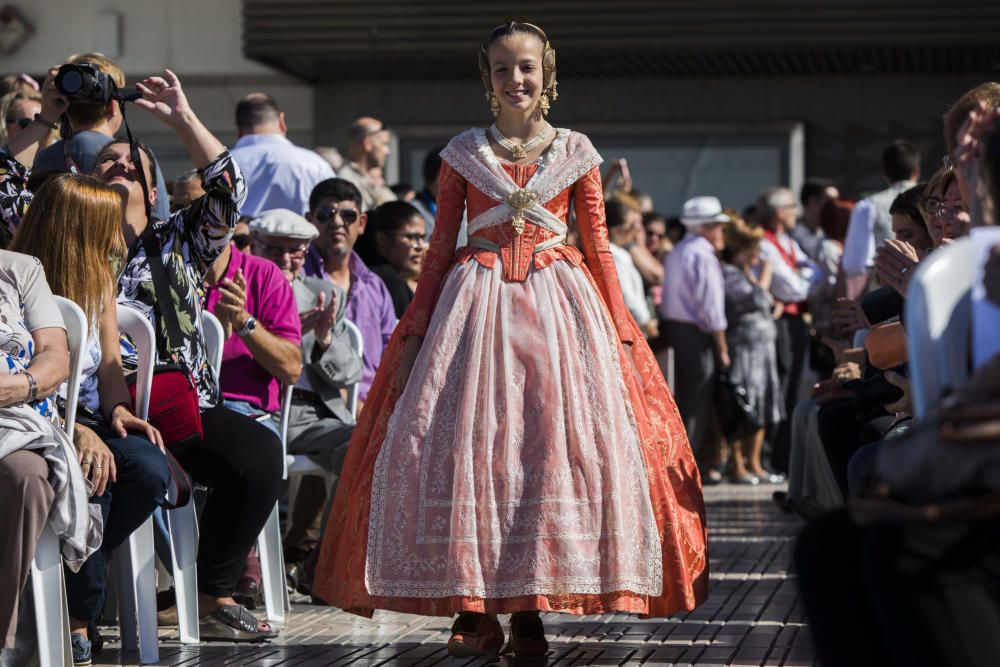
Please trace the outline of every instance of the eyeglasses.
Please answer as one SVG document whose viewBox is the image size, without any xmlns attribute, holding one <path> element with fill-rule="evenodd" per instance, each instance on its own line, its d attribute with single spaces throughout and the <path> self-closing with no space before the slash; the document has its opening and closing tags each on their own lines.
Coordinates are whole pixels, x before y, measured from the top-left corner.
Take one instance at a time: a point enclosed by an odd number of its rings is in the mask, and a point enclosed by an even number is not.
<svg viewBox="0 0 1000 667">
<path fill-rule="evenodd" d="M 422 246 L 428 244 L 425 235 L 421 233 L 409 233 L 395 232 L 393 235 L 403 240 L 411 246 L 416 247 Z"/>
<path fill-rule="evenodd" d="M 308 246 L 304 244 L 292 247 L 267 243 L 259 240 L 254 240 L 254 244 L 260 253 L 266 255 L 274 257 L 280 257 L 287 254 L 291 257 L 296 258 L 304 256 Z"/>
<path fill-rule="evenodd" d="M 14 124 L 18 125 L 22 129 L 26 129 L 33 122 L 33 118 L 24 118 L 16 119 L 8 116 L 5 120 L 6 124 L 10 125 Z"/>
<path fill-rule="evenodd" d="M 949 204 L 943 200 L 935 197 L 928 197 L 923 200 L 923 207 L 928 214 L 937 218 L 947 219 L 951 219 L 966 211 L 965 203 Z"/>
<path fill-rule="evenodd" d="M 350 226 L 359 219 L 359 210 L 348 208 L 334 209 L 329 207 L 325 207 L 317 211 L 315 215 L 315 220 L 319 223 L 325 225 L 333 221 L 335 217 L 339 215 L 345 226 Z"/>
</svg>

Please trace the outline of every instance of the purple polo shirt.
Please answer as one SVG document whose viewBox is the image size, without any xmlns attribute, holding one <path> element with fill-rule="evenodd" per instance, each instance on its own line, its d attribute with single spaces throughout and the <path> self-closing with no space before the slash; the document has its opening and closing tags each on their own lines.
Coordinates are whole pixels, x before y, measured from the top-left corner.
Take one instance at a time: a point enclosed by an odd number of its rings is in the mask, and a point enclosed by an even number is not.
<svg viewBox="0 0 1000 667">
<path fill-rule="evenodd" d="M 370 270 L 356 253 L 352 252 L 349 262 L 351 285 L 345 309 L 345 318 L 357 326 L 363 336 L 363 374 L 359 386 L 359 400 L 365 401 L 383 353 L 397 322 L 391 297 L 381 278 Z M 310 247 L 303 269 L 304 275 L 329 280 L 321 255 L 314 245 Z"/>
<path fill-rule="evenodd" d="M 725 295 L 723 271 L 715 250 L 707 239 L 693 232 L 689 232 L 682 242 L 665 257 L 664 264 L 664 275 L 662 283 L 662 300 L 658 310 L 663 319 L 693 324 L 706 333 L 725 331 L 727 327 L 725 312 Z"/>
<path fill-rule="evenodd" d="M 245 308 L 263 328 L 273 335 L 286 339 L 297 346 L 301 346 L 301 326 L 293 290 L 283 273 L 273 262 L 246 254 L 231 246 L 231 259 L 224 277 L 233 280 L 237 270 L 242 268 L 247 287 Z M 220 383 L 223 395 L 227 399 L 247 402 L 269 412 L 280 410 L 280 383 L 257 363 L 243 340 L 234 332 L 224 344 Z M 214 285 L 206 293 L 205 301 L 207 310 L 213 311 L 220 297 L 220 292 Z"/>
</svg>

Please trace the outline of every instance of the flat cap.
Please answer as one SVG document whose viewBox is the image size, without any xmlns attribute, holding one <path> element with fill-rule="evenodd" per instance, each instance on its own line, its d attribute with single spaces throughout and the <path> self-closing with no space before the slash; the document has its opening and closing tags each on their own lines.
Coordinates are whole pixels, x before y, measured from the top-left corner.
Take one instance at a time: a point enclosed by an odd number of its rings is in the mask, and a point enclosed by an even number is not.
<svg viewBox="0 0 1000 667">
<path fill-rule="evenodd" d="M 249 226 L 252 233 L 275 237 L 306 241 L 311 241 L 319 235 L 316 227 L 302 216 L 288 209 L 273 209 L 261 212 L 250 221 Z"/>
</svg>

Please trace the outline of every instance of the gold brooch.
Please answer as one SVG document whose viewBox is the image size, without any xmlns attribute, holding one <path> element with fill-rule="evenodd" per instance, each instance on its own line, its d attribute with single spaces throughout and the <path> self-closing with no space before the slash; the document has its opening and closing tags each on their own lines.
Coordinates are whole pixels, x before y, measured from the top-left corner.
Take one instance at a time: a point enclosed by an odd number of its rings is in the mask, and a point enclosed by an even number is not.
<svg viewBox="0 0 1000 667">
<path fill-rule="evenodd" d="M 515 233 L 519 235 L 524 232 L 525 222 L 525 212 L 536 204 L 539 199 L 538 193 L 523 189 L 519 189 L 507 196 L 506 202 L 510 207 L 514 209 L 514 216 L 512 222 Z"/>
</svg>

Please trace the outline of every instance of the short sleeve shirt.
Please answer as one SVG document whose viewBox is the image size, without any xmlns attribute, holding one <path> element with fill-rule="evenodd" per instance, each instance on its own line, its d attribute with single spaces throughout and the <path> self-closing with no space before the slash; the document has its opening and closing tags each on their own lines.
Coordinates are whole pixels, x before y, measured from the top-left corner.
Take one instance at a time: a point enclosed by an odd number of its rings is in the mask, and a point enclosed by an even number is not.
<svg viewBox="0 0 1000 667">
<path fill-rule="evenodd" d="M 65 329 L 64 321 L 45 277 L 43 268 L 37 259 L 23 254 L 0 250 L 0 373 L 16 374 L 28 368 L 35 353 L 32 331 L 47 328 Z M 34 402 L 31 406 L 43 416 L 55 420 L 56 414 L 54 396 L 47 396 Z"/>
</svg>

